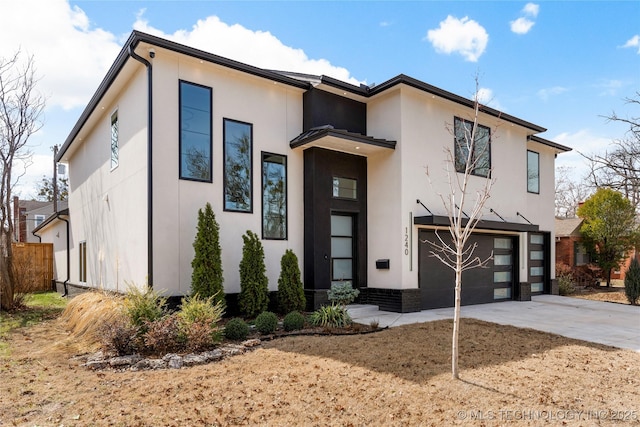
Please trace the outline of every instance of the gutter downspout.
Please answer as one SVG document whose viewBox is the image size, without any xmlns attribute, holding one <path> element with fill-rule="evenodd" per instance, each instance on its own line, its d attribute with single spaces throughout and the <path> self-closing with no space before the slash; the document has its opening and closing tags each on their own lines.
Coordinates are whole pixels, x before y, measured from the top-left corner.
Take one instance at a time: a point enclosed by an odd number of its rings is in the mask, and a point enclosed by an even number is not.
<svg viewBox="0 0 640 427">
<path fill-rule="evenodd" d="M 153 191 L 152 158 L 153 119 L 152 102 L 152 64 L 147 60 L 136 54 L 132 46 L 129 46 L 128 53 L 131 57 L 146 66 L 148 77 L 148 121 L 147 128 L 148 132 L 147 139 L 147 229 L 147 241 L 148 262 L 147 285 L 151 290 L 153 287 Z M 155 53 L 152 49 L 149 53 L 151 58 L 155 58 Z"/>
<path fill-rule="evenodd" d="M 61 217 L 59 213 L 56 213 L 56 218 L 65 222 L 66 224 L 66 250 L 67 266 L 66 271 L 67 269 L 67 275 L 66 279 L 63 283 L 64 290 L 63 297 L 68 296 L 68 290 L 67 286 L 70 279 L 70 238 L 69 231 L 70 225 L 67 219 Z"/>
<path fill-rule="evenodd" d="M 33 236 L 38 238 L 39 239 L 39 243 L 42 243 L 41 238 L 41 236 L 37 235 L 33 230 L 32 233 Z"/>
</svg>

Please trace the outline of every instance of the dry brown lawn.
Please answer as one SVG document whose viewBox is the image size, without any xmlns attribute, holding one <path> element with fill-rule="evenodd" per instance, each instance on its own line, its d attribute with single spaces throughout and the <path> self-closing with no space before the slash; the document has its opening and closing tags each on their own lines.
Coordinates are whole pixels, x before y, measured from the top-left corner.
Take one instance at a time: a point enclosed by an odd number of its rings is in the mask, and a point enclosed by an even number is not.
<svg viewBox="0 0 640 427">
<path fill-rule="evenodd" d="M 368 335 L 290 337 L 267 342 L 254 351 L 213 364 L 175 370 L 124 372 L 86 370 L 74 356 L 87 347 L 71 339 L 61 323 L 55 320 L 13 332 L 9 338 L 11 356 L 0 360 L 0 426 L 214 426 L 219 425 L 310 426 L 443 426 L 456 424 L 479 425 L 640 425 L 640 353 L 587 343 L 536 331 L 494 324 L 463 318 L 461 333 L 461 381 L 452 381 L 450 373 L 451 320 L 393 328 Z"/>
<path fill-rule="evenodd" d="M 620 286 L 621 285 L 615 286 L 607 288 L 605 285 L 598 288 L 593 288 L 589 287 L 577 290 L 575 293 L 568 296 L 585 299 L 625 304 L 630 304 L 625 294 L 624 285 Z"/>
</svg>

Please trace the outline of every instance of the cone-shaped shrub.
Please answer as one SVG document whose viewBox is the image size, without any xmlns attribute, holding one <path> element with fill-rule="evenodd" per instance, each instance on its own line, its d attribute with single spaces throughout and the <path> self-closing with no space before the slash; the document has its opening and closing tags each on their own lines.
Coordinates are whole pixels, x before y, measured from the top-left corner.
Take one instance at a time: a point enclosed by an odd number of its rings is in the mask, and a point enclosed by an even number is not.
<svg viewBox="0 0 640 427">
<path fill-rule="evenodd" d="M 624 279 L 625 291 L 626 296 L 630 304 L 637 305 L 640 298 L 640 264 L 637 259 L 638 258 L 633 258 L 627 271 Z"/>
<path fill-rule="evenodd" d="M 219 226 L 215 218 L 211 205 L 207 203 L 204 210 L 199 209 L 198 216 L 197 234 L 193 245 L 195 252 L 194 258 L 192 261 L 192 271 L 191 294 L 199 296 L 206 299 L 212 297 L 214 298 L 214 303 L 224 302 L 223 279 L 223 274 L 221 256 L 221 250 L 219 242 Z"/>
<path fill-rule="evenodd" d="M 266 310 L 268 306 L 268 279 L 266 276 L 266 269 L 264 261 L 264 250 L 260 240 L 256 234 L 249 230 L 242 237 L 244 242 L 243 249 L 243 256 L 239 267 L 241 291 L 239 297 L 239 306 L 241 311 L 248 317 L 254 317 Z"/>
<path fill-rule="evenodd" d="M 281 260 L 281 270 L 278 282 L 278 303 L 281 313 L 285 314 L 294 311 L 304 311 L 306 303 L 304 294 L 303 285 L 301 281 L 301 275 L 298 263 L 298 258 L 292 250 L 287 249 Z"/>
</svg>

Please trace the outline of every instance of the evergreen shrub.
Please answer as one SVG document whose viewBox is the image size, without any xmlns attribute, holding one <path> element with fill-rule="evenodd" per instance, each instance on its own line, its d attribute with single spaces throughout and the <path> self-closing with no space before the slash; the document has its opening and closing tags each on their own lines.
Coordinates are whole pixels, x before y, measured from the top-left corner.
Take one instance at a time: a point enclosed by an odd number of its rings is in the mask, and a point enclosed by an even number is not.
<svg viewBox="0 0 640 427">
<path fill-rule="evenodd" d="M 243 247 L 243 256 L 239 267 L 241 291 L 239 297 L 239 304 L 241 312 L 248 317 L 254 317 L 266 310 L 269 302 L 268 293 L 268 279 L 266 275 L 266 269 L 264 261 L 264 250 L 261 242 L 258 236 L 248 229 L 246 234 L 242 236 L 244 242 Z"/>
<path fill-rule="evenodd" d="M 227 322 L 224 329 L 224 334 L 227 339 L 232 340 L 242 340 L 246 339 L 249 333 L 249 327 L 247 323 L 243 319 L 239 318 L 233 318 Z"/>
<path fill-rule="evenodd" d="M 283 327 L 285 331 L 299 330 L 303 328 L 305 323 L 305 319 L 303 315 L 297 311 L 292 311 L 285 316 L 283 320 Z"/>
<path fill-rule="evenodd" d="M 210 203 L 207 203 L 204 210 L 199 209 L 198 214 L 198 221 L 196 237 L 193 245 L 195 253 L 192 263 L 191 295 L 197 294 L 205 298 L 213 297 L 216 303 L 220 302 L 224 303 L 223 274 L 221 255 L 221 250 L 219 242 L 219 225 L 216 220 Z"/>
<path fill-rule="evenodd" d="M 278 318 L 273 312 L 265 311 L 258 315 L 255 320 L 255 324 L 256 330 L 262 334 L 269 334 L 275 332 L 278 322 Z"/>
</svg>

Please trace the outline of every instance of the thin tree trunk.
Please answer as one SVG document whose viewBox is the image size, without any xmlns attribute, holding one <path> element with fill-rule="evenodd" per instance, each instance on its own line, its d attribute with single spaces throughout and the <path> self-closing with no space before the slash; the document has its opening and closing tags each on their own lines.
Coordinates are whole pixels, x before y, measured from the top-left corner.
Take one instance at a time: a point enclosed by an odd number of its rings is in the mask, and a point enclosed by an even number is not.
<svg viewBox="0 0 640 427">
<path fill-rule="evenodd" d="M 5 254 L 1 254 L 0 259 L 0 309 L 10 311 L 13 309 L 14 302 L 13 275 L 11 271 L 9 260 Z M 6 250 L 11 252 L 11 247 Z"/>
<path fill-rule="evenodd" d="M 458 362 L 459 347 L 458 346 L 459 339 L 460 319 L 461 293 L 461 270 L 456 268 L 455 281 L 455 297 L 454 320 L 453 325 L 452 348 L 452 379 L 459 379 Z"/>
</svg>

